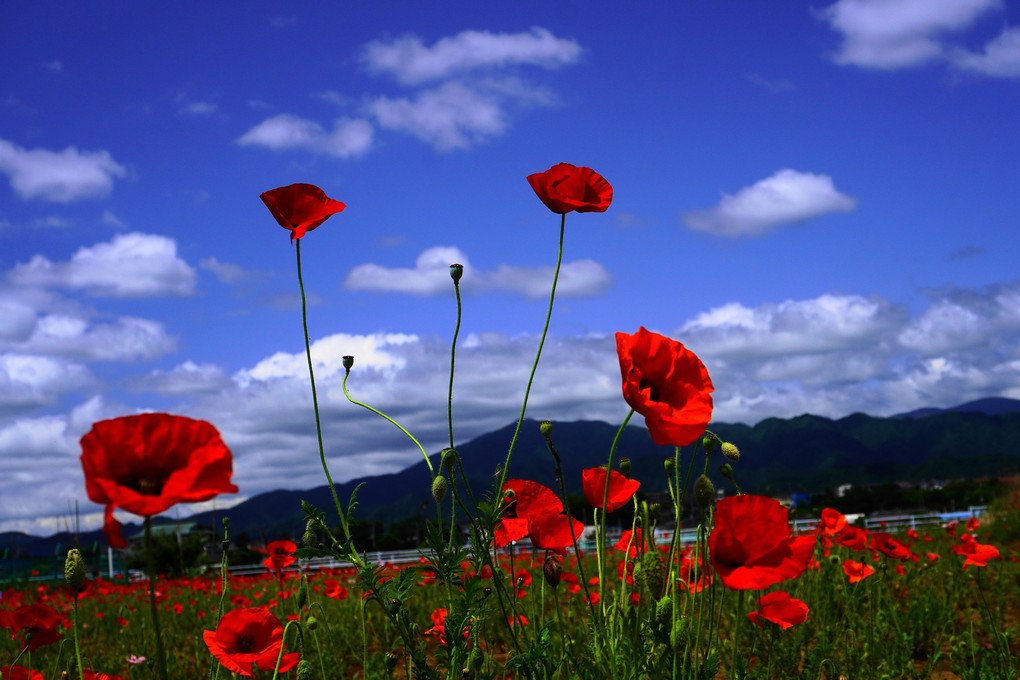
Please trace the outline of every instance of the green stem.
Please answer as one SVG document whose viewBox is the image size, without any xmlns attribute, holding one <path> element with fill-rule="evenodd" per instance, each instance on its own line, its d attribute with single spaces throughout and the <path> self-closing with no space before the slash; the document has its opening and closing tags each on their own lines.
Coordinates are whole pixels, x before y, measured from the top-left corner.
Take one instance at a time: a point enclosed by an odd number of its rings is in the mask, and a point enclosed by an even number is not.
<svg viewBox="0 0 1020 680">
<path fill-rule="evenodd" d="M 168 671 L 161 633 L 155 589 L 156 570 L 155 555 L 151 532 L 151 517 L 146 517 L 144 523 L 144 539 L 149 575 L 150 612 L 155 635 L 156 649 L 156 664 L 160 680 L 168 680 Z"/>
<path fill-rule="evenodd" d="M 605 555 L 605 537 L 609 487 L 611 476 L 614 455 L 623 432 L 635 412 L 631 408 L 615 435 L 610 450 L 603 496 L 601 522 L 599 532 L 602 538 L 599 548 L 598 558 L 600 578 L 600 603 L 604 615 L 606 611 L 606 604 L 604 594 L 604 583 L 601 579 L 604 575 Z"/>
<path fill-rule="evenodd" d="M 550 296 L 549 305 L 544 326 L 539 345 L 529 377 L 525 392 L 521 410 L 515 431 L 511 441 L 505 462 L 501 471 L 497 492 L 501 494 L 506 481 L 510 462 L 523 422 L 525 415 L 531 388 L 544 345 L 551 319 L 557 283 L 562 261 L 564 236 L 565 232 L 565 213 L 562 213 L 561 219 L 558 254 Z"/>
<path fill-rule="evenodd" d="M 74 643 L 78 669 L 78 672 L 80 680 L 84 680 L 84 674 L 79 642 L 78 623 L 78 606 L 79 594 L 75 588 L 74 595 L 74 608 L 73 619 Z"/>
<path fill-rule="evenodd" d="M 297 270 L 301 299 L 301 306 L 305 345 L 312 395 L 318 445 L 321 463 L 336 506 L 345 535 L 350 544 L 351 537 L 346 517 L 343 510 L 333 481 L 328 468 L 324 450 L 320 414 L 318 406 L 312 358 L 310 348 L 310 340 L 308 328 L 306 295 L 302 276 L 300 250 L 301 239 L 295 239 L 296 247 Z"/>
<path fill-rule="evenodd" d="M 461 324 L 462 316 L 462 306 L 458 280 L 454 280 L 457 305 L 457 320 L 451 346 L 451 354 L 450 373 L 448 397 L 448 422 L 449 428 L 450 448 L 454 448 L 454 440 L 452 414 L 452 406 L 454 375 L 455 361 L 457 341 Z"/>
</svg>

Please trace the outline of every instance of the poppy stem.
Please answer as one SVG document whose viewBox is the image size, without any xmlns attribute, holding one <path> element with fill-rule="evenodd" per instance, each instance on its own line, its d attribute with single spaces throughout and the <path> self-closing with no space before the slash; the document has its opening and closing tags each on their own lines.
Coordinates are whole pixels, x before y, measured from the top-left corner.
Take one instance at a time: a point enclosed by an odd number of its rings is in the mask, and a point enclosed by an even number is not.
<svg viewBox="0 0 1020 680">
<path fill-rule="evenodd" d="M 450 448 L 454 448 L 454 440 L 452 414 L 452 407 L 454 376 L 456 349 L 462 317 L 462 305 L 458 279 L 454 278 L 454 286 L 456 295 L 457 309 L 457 318 L 451 346 L 451 352 L 450 373 L 448 397 L 448 422 L 449 428 Z"/>
<path fill-rule="evenodd" d="M 539 345 L 527 384 L 521 410 L 516 428 L 510 444 L 505 462 L 500 473 L 499 485 L 496 492 L 501 494 L 506 481 L 511 459 L 522 425 L 525 415 L 531 388 L 544 345 L 551 319 L 557 284 L 562 262 L 565 227 L 565 213 L 562 213 L 561 220 L 557 262 L 555 267 L 548 309 L 544 326 Z"/>
<path fill-rule="evenodd" d="M 599 533 L 602 537 L 599 547 L 598 559 L 600 579 L 600 598 L 603 614 L 606 614 L 606 603 L 604 595 L 604 584 L 603 580 L 605 564 L 606 530 L 606 517 L 608 513 L 608 498 L 613 459 L 621 437 L 635 410 L 631 408 L 617 431 L 610 449 L 603 496 L 601 521 Z"/>
<path fill-rule="evenodd" d="M 295 244 L 297 267 L 297 273 L 300 291 L 302 316 L 307 361 L 309 372 L 318 445 L 321 463 L 336 506 L 345 536 L 353 551 L 353 545 L 347 519 L 342 508 L 335 486 L 329 471 L 324 451 L 320 416 L 317 399 L 312 358 L 310 350 L 310 343 L 307 319 L 307 310 L 306 297 L 302 276 L 300 250 L 301 239 L 297 238 Z"/>
<path fill-rule="evenodd" d="M 84 680 L 84 673 L 80 649 L 78 626 L 78 608 L 79 594 L 76 588 L 74 591 L 74 605 L 73 620 L 74 642 L 78 669 L 78 673 L 80 680 Z"/>
<path fill-rule="evenodd" d="M 156 664 L 160 680 L 168 680 L 168 673 L 159 620 L 155 588 L 156 570 L 156 563 L 151 528 L 151 517 L 147 516 L 144 521 L 144 542 L 148 568 L 150 603 L 150 610 L 156 645 Z"/>
</svg>

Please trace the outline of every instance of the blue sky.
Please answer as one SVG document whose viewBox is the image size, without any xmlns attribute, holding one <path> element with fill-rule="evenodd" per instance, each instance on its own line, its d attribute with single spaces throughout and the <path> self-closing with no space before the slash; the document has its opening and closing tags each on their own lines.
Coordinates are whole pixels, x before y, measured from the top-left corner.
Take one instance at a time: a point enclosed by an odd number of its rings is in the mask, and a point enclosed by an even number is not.
<svg viewBox="0 0 1020 680">
<path fill-rule="evenodd" d="M 996 395 L 1020 398 L 1020 283 L 1016 271 L 1020 162 L 1020 7 L 995 0 L 841 0 L 815 3 L 649 3 L 625 9 L 616 3 L 444 3 L 444 11 L 423 12 L 415 3 L 178 3 L 140 8 L 126 3 L 9 3 L 0 34 L 0 528 L 50 532 L 66 522 L 68 501 L 81 500 L 86 526 L 98 526 L 97 507 L 85 500 L 77 442 L 95 420 L 146 410 L 165 410 L 213 421 L 234 452 L 239 499 L 276 488 L 321 485 L 302 341 L 294 249 L 257 196 L 292 182 L 312 182 L 349 207 L 303 239 L 302 256 L 331 470 L 339 480 L 398 469 L 419 459 L 400 434 L 342 399 L 340 356 L 356 355 L 353 394 L 399 417 L 432 451 L 444 445 L 447 356 L 456 312 L 446 265 L 464 262 L 464 316 L 455 401 L 456 436 L 461 441 L 514 420 L 543 319 L 559 222 L 536 198 L 524 178 L 562 161 L 592 167 L 611 181 L 616 195 L 608 212 L 567 215 L 563 282 L 528 415 L 538 419 L 623 418 L 613 333 L 645 326 L 684 342 L 703 358 L 716 385 L 716 421 L 748 422 L 809 412 L 837 418 L 859 410 L 878 415 Z"/>
</svg>

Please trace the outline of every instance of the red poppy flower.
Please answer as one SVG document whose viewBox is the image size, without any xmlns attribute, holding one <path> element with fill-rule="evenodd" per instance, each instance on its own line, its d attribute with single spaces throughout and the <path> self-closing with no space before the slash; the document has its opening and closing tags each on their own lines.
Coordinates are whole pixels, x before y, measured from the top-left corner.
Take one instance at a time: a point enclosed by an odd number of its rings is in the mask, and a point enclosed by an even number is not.
<svg viewBox="0 0 1020 680">
<path fill-rule="evenodd" d="M 232 474 L 232 456 L 215 427 L 208 422 L 162 413 L 147 413 L 97 422 L 81 440 L 82 452 L 81 461 L 84 472 L 87 493 L 91 501 L 106 505 L 104 531 L 111 546 L 121 548 L 128 546 L 120 534 L 120 523 L 113 518 L 114 509 L 120 507 L 135 514 L 148 517 L 160 513 L 180 502 L 199 502 L 208 500 L 221 493 L 236 493 L 239 489 L 229 481 Z"/>
<path fill-rule="evenodd" d="M 715 525 L 709 537 L 710 559 L 715 570 L 726 586 L 732 589 L 762 589 L 782 581 L 798 577 L 806 568 L 812 557 L 816 541 L 816 536 L 792 536 L 788 522 L 788 510 L 777 501 L 766 496 L 742 495 L 718 500 L 714 518 Z"/>
<path fill-rule="evenodd" d="M 566 548 L 573 545 L 573 538 L 581 538 L 584 528 L 583 523 L 564 514 L 546 514 L 542 515 L 529 517 L 529 533 L 533 544 L 537 549 L 551 550 L 561 555 L 566 555 Z"/>
<path fill-rule="evenodd" d="M 287 540 L 278 540 L 267 543 L 266 550 L 269 555 L 262 563 L 264 566 L 273 571 L 279 572 L 296 561 L 292 554 L 297 550 L 297 546 L 293 541 Z"/>
<path fill-rule="evenodd" d="M 838 511 L 831 508 L 824 508 L 821 512 L 820 528 L 827 534 L 833 535 L 839 533 L 847 524 L 847 520 L 845 516 Z"/>
<path fill-rule="evenodd" d="M 786 629 L 805 621 L 810 610 L 804 602 L 790 597 L 786 592 L 776 591 L 763 596 L 759 601 L 759 609 L 749 613 L 748 618 L 759 626 L 763 625 L 759 619 L 765 619 L 777 624 L 782 629 Z"/>
<path fill-rule="evenodd" d="M 19 651 L 28 650 L 32 652 L 36 651 L 39 647 L 57 642 L 63 638 L 57 628 L 70 625 L 66 617 L 47 605 L 38 603 L 19 607 L 15 609 L 0 612 L 0 627 L 11 629 L 11 641 L 20 633 L 23 633 L 23 641 Z"/>
<path fill-rule="evenodd" d="M 909 548 L 901 542 L 886 533 L 880 532 L 875 532 L 871 537 L 869 544 L 870 549 L 881 553 L 892 559 L 903 560 L 911 559 L 913 555 Z"/>
<path fill-rule="evenodd" d="M 341 212 L 346 207 L 344 203 L 328 198 L 323 190 L 312 184 L 296 183 L 262 193 L 260 197 L 282 228 L 292 230 L 291 241 L 303 237 L 307 231 L 313 230 L 334 214 Z"/>
<path fill-rule="evenodd" d="M 613 189 L 607 180 L 589 167 L 579 167 L 566 163 L 560 163 L 541 173 L 529 175 L 527 179 L 534 191 L 546 206 L 554 213 L 563 214 L 574 211 L 579 212 L 605 212 L 613 199 Z"/>
<path fill-rule="evenodd" d="M 680 343 L 641 327 L 634 335 L 616 333 L 618 354 L 623 384 L 623 395 L 628 404 L 644 417 L 652 439 L 658 445 L 687 446 L 703 434 L 711 418 L 713 404 L 711 394 L 714 388 L 706 368 L 697 356 Z"/>
<path fill-rule="evenodd" d="M 609 474 L 608 504 L 606 508 L 607 512 L 612 512 L 629 503 L 641 484 L 636 480 L 628 479 L 622 474 L 614 470 Z M 583 493 L 588 504 L 597 508 L 603 508 L 606 482 L 606 469 L 600 467 L 583 470 Z"/>
<path fill-rule="evenodd" d="M 964 570 L 971 565 L 981 567 L 986 567 L 990 559 L 1000 559 L 1000 555 L 999 551 L 995 546 L 977 543 L 971 536 L 968 540 L 963 540 L 960 544 L 952 546 L 952 550 L 957 554 L 967 556 L 963 565 Z"/>
<path fill-rule="evenodd" d="M 847 559 L 842 564 L 843 570 L 848 578 L 848 583 L 855 583 L 875 573 L 875 569 L 870 566 L 853 560 Z"/>
<path fill-rule="evenodd" d="M 508 497 L 504 495 L 503 502 L 506 515 L 495 528 L 494 544 L 496 548 L 501 548 L 513 542 L 521 540 L 529 535 L 529 526 L 528 519 L 531 515 L 558 514 L 563 512 L 562 502 L 551 489 L 534 481 L 519 479 L 509 479 L 504 485 L 504 492 L 511 489 L 514 493 Z"/>
<path fill-rule="evenodd" d="M 123 680 L 118 676 L 96 672 L 84 668 L 83 672 L 84 680 Z"/>
<path fill-rule="evenodd" d="M 283 627 L 278 619 L 265 607 L 253 607 L 244 609 L 234 609 L 223 615 L 215 631 L 207 630 L 203 632 L 203 638 L 213 656 L 228 670 L 252 678 L 251 666 L 254 662 L 261 671 L 274 670 L 283 640 Z M 297 665 L 299 658 L 298 653 L 284 654 L 279 671 L 285 672 Z"/>
<path fill-rule="evenodd" d="M 44 680 L 43 676 L 39 671 L 31 670 L 22 666 L 15 665 L 13 666 L 5 666 L 0 669 L 0 680 Z"/>
<path fill-rule="evenodd" d="M 639 527 L 632 531 L 630 530 L 623 531 L 620 539 L 613 546 L 614 549 L 622 551 L 628 551 L 628 556 L 632 558 L 636 557 L 639 552 L 645 552 L 641 527 Z"/>
<path fill-rule="evenodd" d="M 850 548 L 856 551 L 860 551 L 866 549 L 867 540 L 869 535 L 869 531 L 848 524 L 841 529 L 834 537 L 835 542 L 844 547 Z"/>
<path fill-rule="evenodd" d="M 338 580 L 333 578 L 328 578 L 323 581 L 323 585 L 325 586 L 325 594 L 328 598 L 335 599 L 347 599 L 348 595 L 348 590 L 344 585 L 340 584 Z"/>
</svg>

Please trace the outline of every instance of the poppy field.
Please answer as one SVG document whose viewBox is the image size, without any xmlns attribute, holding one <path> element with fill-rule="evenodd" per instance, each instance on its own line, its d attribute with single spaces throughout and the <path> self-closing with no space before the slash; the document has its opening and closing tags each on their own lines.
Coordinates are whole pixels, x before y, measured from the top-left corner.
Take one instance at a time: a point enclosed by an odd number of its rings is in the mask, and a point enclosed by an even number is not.
<svg viewBox="0 0 1020 680">
<path fill-rule="evenodd" d="M 449 275 L 457 312 L 452 334 L 449 391 L 449 447 L 434 459 L 399 422 L 351 395 L 347 379 L 357 380 L 356 357 L 344 357 L 343 395 L 368 418 L 383 418 L 408 436 L 429 463 L 434 515 L 416 563 L 374 564 L 351 536 L 358 499 L 337 497 L 319 428 L 319 458 L 336 507 L 302 506 L 307 521 L 299 544 L 284 539 L 268 543 L 263 573 L 249 577 L 228 574 L 229 552 L 217 567 L 182 578 L 167 579 L 151 550 L 146 579 L 88 579 L 81 553 L 69 551 L 62 583 L 10 585 L 1 594 L 0 679 L 196 678 L 589 678 L 825 678 L 1016 679 L 1020 649 L 1020 489 L 998 498 L 983 515 L 962 523 L 869 532 L 833 508 L 822 509 L 811 531 L 793 532 L 788 509 L 773 498 L 741 492 L 739 442 L 721 441 L 710 429 L 713 405 L 710 369 L 681 342 L 645 329 L 616 334 L 623 402 L 629 409 L 619 432 L 638 414 L 663 452 L 662 479 L 634 479 L 616 444 L 593 455 L 580 480 L 587 509 L 594 509 L 594 527 L 584 527 L 567 493 L 552 421 L 540 424 L 559 489 L 514 476 L 513 455 L 533 383 L 525 385 L 517 429 L 494 473 L 491 489 L 470 488 L 457 450 L 453 404 L 457 342 L 462 312 L 459 281 L 471 272 L 453 262 Z M 110 547 L 126 548 L 115 509 L 143 516 L 147 542 L 151 542 L 151 518 L 180 503 L 204 501 L 237 490 L 229 445 L 210 422 L 164 413 L 142 413 L 97 422 L 81 441 L 86 494 L 105 509 L 104 532 Z M 604 213 L 613 200 L 611 183 L 592 169 L 562 163 L 526 179 L 536 195 L 560 219 L 559 248 L 546 320 L 530 376 L 534 378 L 552 315 L 568 213 Z M 346 206 L 311 184 L 293 184 L 260 195 L 275 221 L 289 232 L 296 258 L 313 410 L 319 416 L 301 270 L 301 243 Z M 697 509 L 696 538 L 684 542 L 672 523 L 692 501 Z M 607 519 L 626 507 L 634 519 L 622 534 L 609 531 Z M 672 507 L 649 502 L 643 490 L 666 487 Z M 330 558 L 343 568 L 310 569 L 311 558 Z M 707 472 L 720 470 L 728 488 L 716 489 Z M 229 546 L 229 519 L 218 529 Z"/>
</svg>

